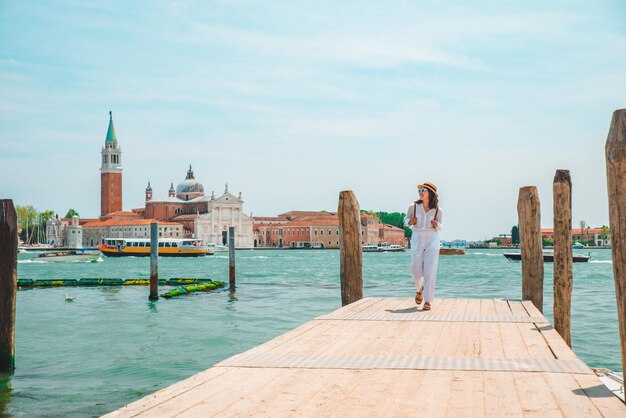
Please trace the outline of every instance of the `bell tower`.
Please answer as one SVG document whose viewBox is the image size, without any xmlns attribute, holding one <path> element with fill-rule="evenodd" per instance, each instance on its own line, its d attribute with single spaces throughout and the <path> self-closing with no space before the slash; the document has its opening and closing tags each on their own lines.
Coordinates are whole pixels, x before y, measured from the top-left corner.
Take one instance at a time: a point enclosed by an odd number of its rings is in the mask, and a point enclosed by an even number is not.
<svg viewBox="0 0 626 418">
<path fill-rule="evenodd" d="M 107 134 L 104 147 L 101 152 L 102 157 L 101 172 L 101 217 L 113 212 L 122 210 L 122 174 L 121 155 L 122 151 L 118 144 L 112 119 L 112 113 L 110 110 L 109 115 L 110 116 Z"/>
</svg>

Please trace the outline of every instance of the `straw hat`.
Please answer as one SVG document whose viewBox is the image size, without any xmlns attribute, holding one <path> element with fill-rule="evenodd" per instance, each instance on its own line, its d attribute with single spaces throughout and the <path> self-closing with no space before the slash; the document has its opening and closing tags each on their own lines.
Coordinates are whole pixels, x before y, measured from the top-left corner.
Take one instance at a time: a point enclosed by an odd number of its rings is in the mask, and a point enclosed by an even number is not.
<svg viewBox="0 0 626 418">
<path fill-rule="evenodd" d="M 417 189 L 425 188 L 429 190 L 435 194 L 437 197 L 438 195 L 437 190 L 437 186 L 431 182 L 425 182 L 422 184 L 418 184 Z"/>
</svg>

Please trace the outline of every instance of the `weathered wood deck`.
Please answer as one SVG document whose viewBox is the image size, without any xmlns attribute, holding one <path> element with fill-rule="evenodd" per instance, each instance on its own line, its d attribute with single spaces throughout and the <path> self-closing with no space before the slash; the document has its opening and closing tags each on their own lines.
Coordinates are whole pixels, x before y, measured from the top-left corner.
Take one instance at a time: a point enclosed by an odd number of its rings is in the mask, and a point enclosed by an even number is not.
<svg viewBox="0 0 626 418">
<path fill-rule="evenodd" d="M 367 298 L 311 321 L 266 343 L 223 361 L 207 370 L 143 398 L 107 415 L 111 417 L 162 416 L 234 417 L 251 416 L 334 416 L 338 417 L 465 416 L 545 416 L 626 417 L 626 406 L 605 387 L 595 375 L 569 348 L 540 312 L 530 302 L 475 299 L 436 299 L 430 312 L 417 310 L 411 298 Z"/>
</svg>

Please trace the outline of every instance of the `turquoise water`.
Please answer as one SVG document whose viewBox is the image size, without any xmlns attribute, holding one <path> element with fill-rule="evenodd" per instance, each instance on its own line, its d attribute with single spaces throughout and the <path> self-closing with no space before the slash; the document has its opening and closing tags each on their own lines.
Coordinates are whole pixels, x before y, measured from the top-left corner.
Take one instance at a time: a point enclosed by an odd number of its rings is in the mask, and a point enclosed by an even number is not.
<svg viewBox="0 0 626 418">
<path fill-rule="evenodd" d="M 91 416 L 100 415 L 205 369 L 225 358 L 266 341 L 315 317 L 340 307 L 339 272 L 339 252 L 332 250 L 301 250 L 267 251 L 258 250 L 237 252 L 237 291 L 232 295 L 228 290 L 190 295 L 176 299 L 148 302 L 148 287 L 72 288 L 36 289 L 19 291 L 17 301 L 16 342 L 16 371 L 12 377 L 0 377 L 0 415 L 27 416 Z M 615 296 L 610 250 L 593 250 L 591 263 L 575 263 L 572 308 L 572 334 L 574 351 L 590 366 L 621 370 Z M 500 250 L 470 250 L 467 256 L 441 256 L 437 285 L 437 297 L 504 298 L 520 299 L 521 294 L 521 263 L 507 261 Z M 20 254 L 18 277 L 37 279 L 99 277 L 144 278 L 149 276 L 149 258 L 109 258 L 97 263 L 33 263 L 31 254 Z M 364 253 L 364 295 L 414 297 L 414 291 L 409 273 L 410 254 L 406 253 Z M 160 258 L 160 278 L 191 276 L 228 281 L 228 258 L 225 252 L 197 259 Z M 546 264 L 544 312 L 552 321 L 552 264 Z M 73 303 L 65 303 L 65 293 L 77 298 Z"/>
</svg>

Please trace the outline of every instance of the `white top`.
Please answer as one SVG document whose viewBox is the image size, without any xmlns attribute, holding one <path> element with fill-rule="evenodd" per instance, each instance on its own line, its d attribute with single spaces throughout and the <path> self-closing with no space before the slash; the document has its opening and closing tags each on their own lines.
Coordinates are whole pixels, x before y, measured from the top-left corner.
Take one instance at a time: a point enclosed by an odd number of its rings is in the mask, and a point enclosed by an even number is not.
<svg viewBox="0 0 626 418">
<path fill-rule="evenodd" d="M 424 231 L 438 231 L 442 230 L 443 211 L 440 207 L 438 211 L 437 218 L 438 225 L 436 229 L 431 226 L 431 221 L 434 220 L 437 209 L 431 209 L 426 212 L 422 204 L 412 204 L 407 211 L 405 219 L 405 224 L 411 228 L 413 232 Z M 416 217 L 418 222 L 414 225 L 409 225 L 408 223 L 412 217 Z M 415 213 L 414 212 L 414 208 L 416 208 Z"/>
</svg>

